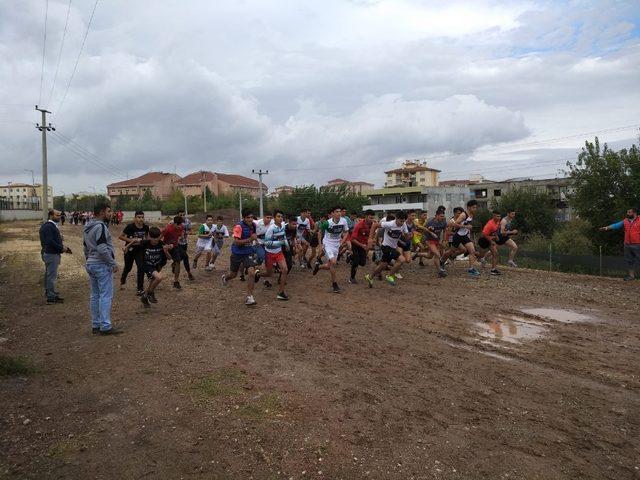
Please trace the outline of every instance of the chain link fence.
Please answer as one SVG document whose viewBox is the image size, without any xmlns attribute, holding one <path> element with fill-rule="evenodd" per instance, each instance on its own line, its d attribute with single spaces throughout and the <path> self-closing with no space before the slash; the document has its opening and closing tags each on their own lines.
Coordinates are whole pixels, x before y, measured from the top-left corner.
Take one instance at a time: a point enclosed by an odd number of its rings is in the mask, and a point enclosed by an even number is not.
<svg viewBox="0 0 640 480">
<path fill-rule="evenodd" d="M 627 266 L 622 256 L 598 255 L 574 255 L 562 254 L 554 252 L 550 243 L 547 252 L 533 251 L 527 250 L 525 246 L 518 250 L 515 261 L 519 266 L 543 270 L 594 275 L 615 277 L 624 275 L 627 271 Z M 509 253 L 508 248 L 500 247 L 499 250 L 503 264 Z"/>
</svg>

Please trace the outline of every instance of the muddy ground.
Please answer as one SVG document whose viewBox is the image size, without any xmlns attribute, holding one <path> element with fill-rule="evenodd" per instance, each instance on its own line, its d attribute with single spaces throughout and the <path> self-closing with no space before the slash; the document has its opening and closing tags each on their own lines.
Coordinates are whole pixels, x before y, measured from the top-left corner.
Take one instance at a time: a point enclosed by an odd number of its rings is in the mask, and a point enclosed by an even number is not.
<svg viewBox="0 0 640 480">
<path fill-rule="evenodd" d="M 447 279 L 436 279 L 432 267 L 410 266 L 396 288 L 378 282 L 373 290 L 346 284 L 347 266 L 339 266 L 344 293 L 332 295 L 327 273 L 293 272 L 289 283 L 290 302 L 276 303 L 274 291 L 256 288 L 257 307 L 249 309 L 242 304 L 244 284 L 234 281 L 225 289 L 218 283 L 220 271 L 229 264 L 226 250 L 216 272 L 196 271 L 196 282 L 183 281 L 182 292 L 162 284 L 157 294 L 160 303 L 145 311 L 136 296 L 133 275 L 125 291 L 116 291 L 112 318 L 126 333 L 115 337 L 92 336 L 87 310 L 88 284 L 82 261 L 80 227 L 64 226 L 63 233 L 74 254 L 63 258 L 58 285 L 66 303 L 47 307 L 41 286 L 42 270 L 35 222 L 0 225 L 0 354 L 27 357 L 35 372 L 0 377 L 0 478 L 65 479 L 361 479 L 640 479 L 640 313 L 638 308 L 639 282 L 505 268 L 503 277 L 465 278 L 463 265 L 456 265 Z M 535 308 L 569 309 L 586 317 L 553 320 L 558 312 L 522 311 Z"/>
</svg>

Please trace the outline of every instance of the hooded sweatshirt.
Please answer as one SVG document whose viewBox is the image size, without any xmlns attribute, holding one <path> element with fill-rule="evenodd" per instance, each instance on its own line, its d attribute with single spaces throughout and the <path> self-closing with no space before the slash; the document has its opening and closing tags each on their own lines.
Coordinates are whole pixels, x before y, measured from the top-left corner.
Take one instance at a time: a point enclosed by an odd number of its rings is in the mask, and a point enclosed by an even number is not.
<svg viewBox="0 0 640 480">
<path fill-rule="evenodd" d="M 83 230 L 84 242 L 84 252 L 87 264 L 106 264 L 112 267 L 118 265 L 115 260 L 114 249 L 110 233 L 106 224 L 101 220 L 93 218 L 86 223 Z"/>
</svg>

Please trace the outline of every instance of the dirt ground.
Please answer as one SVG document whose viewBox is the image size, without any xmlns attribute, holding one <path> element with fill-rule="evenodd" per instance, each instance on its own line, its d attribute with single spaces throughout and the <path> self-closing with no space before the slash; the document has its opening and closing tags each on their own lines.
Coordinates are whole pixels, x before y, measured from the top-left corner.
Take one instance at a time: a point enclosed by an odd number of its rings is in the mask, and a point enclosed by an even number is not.
<svg viewBox="0 0 640 480">
<path fill-rule="evenodd" d="M 411 265 L 395 288 L 378 281 L 374 289 L 346 284 L 347 266 L 339 265 L 343 294 L 331 294 L 328 274 L 296 270 L 288 282 L 289 303 L 275 301 L 276 292 L 256 287 L 257 308 L 243 306 L 244 284 L 235 280 L 225 289 L 219 283 L 220 271 L 229 264 L 226 250 L 215 272 L 195 271 L 196 281 L 183 280 L 183 291 L 175 291 L 168 282 L 156 293 L 160 303 L 145 311 L 136 296 L 133 274 L 125 291 L 116 291 L 112 318 L 126 333 L 111 338 L 91 335 L 88 313 L 88 282 L 83 266 L 80 227 L 65 226 L 62 233 L 75 254 L 63 257 L 58 284 L 66 303 L 47 307 L 41 285 L 43 271 L 35 222 L 0 225 L 0 354 L 27 357 L 37 369 L 32 374 L 0 377 L 0 478 L 10 479 L 522 479 L 640 479 L 640 339 L 639 282 L 505 268 L 503 277 L 465 278 L 463 265 L 456 265 L 447 279 L 435 279 L 434 268 Z M 529 310 L 539 308 L 561 309 L 584 315 L 570 322 L 556 316 L 568 312 Z"/>
</svg>

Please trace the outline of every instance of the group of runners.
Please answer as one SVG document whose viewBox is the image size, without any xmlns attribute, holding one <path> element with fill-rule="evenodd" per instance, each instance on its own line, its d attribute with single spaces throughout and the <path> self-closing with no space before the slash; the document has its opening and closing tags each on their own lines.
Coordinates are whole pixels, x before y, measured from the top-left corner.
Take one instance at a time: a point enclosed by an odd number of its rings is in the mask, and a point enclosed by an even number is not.
<svg viewBox="0 0 640 480">
<path fill-rule="evenodd" d="M 473 199 L 466 204 L 466 208 L 456 207 L 449 217 L 443 205 L 431 216 L 426 212 L 400 211 L 378 220 L 372 210 L 349 216 L 344 208 L 336 207 L 315 222 L 309 209 L 303 209 L 298 215 L 286 216 L 280 209 L 257 219 L 251 210 L 242 211 L 242 220 L 234 225 L 231 232 L 225 225 L 223 217 L 208 215 L 196 232 L 192 232 L 192 226 L 184 211 L 179 211 L 171 223 L 162 229 L 145 225 L 143 211 L 136 212 L 134 222 L 126 226 L 119 238 L 124 242 L 124 267 L 121 277 L 121 287 L 125 284 L 135 262 L 137 269 L 137 293 L 146 308 L 157 302 L 154 291 L 164 278 L 162 269 L 170 262 L 174 288 L 181 289 L 180 274 L 183 266 L 189 279 L 194 280 L 192 272 L 202 264 L 205 271 L 214 270 L 226 239 L 231 238 L 229 269 L 220 277 L 223 287 L 236 277 L 246 282 L 245 304 L 251 306 L 257 303 L 253 294 L 256 283 L 262 280 L 264 287 L 271 288 L 276 284 L 276 300 L 285 301 L 289 299 L 285 290 L 290 272 L 294 269 L 309 269 L 313 276 L 324 270 L 329 273 L 332 292 L 341 293 L 336 265 L 343 259 L 350 267 L 349 284 L 358 284 L 357 272 L 371 261 L 374 266 L 363 276 L 367 286 L 373 288 L 376 278 L 395 286 L 401 278 L 401 269 L 416 260 L 424 267 L 426 261 L 432 261 L 437 277 L 447 277 L 447 267 L 456 258 L 463 255 L 468 263 L 467 274 L 472 277 L 480 277 L 479 264 L 491 263 L 489 275 L 500 275 L 498 246 L 504 245 L 509 248 L 508 264 L 513 267 L 517 246 L 513 239 L 519 232 L 511 226 L 517 212 L 510 211 L 503 217 L 500 212 L 494 211 L 491 219 L 484 225 L 476 243 L 472 234 L 472 226 L 478 203 Z M 193 233 L 197 236 L 192 263 L 188 251 L 188 236 Z M 149 279 L 145 288 L 144 276 Z"/>
</svg>

